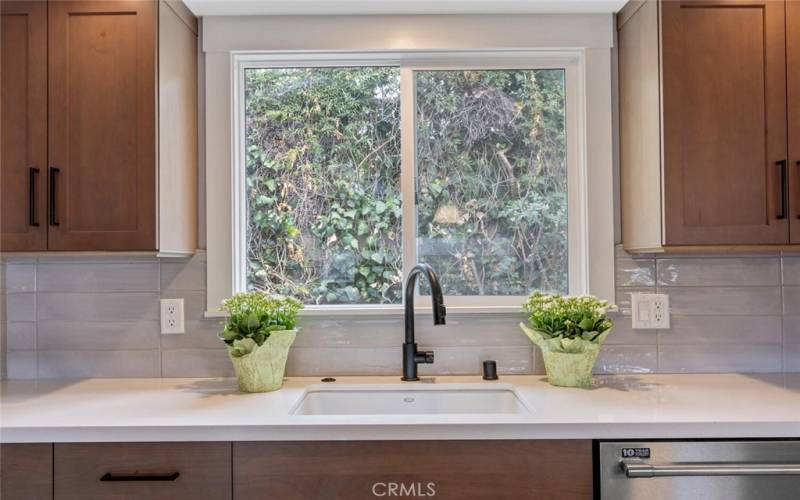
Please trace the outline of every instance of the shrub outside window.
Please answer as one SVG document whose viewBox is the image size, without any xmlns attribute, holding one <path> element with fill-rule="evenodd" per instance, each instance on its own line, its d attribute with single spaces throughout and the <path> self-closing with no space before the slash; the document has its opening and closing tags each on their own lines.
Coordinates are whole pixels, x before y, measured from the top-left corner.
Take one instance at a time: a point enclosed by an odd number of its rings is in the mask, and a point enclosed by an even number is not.
<svg viewBox="0 0 800 500">
<path fill-rule="evenodd" d="M 269 63 L 259 61 L 243 64 L 238 114 L 241 131 L 239 228 L 240 250 L 235 261 L 235 288 L 294 295 L 308 305 L 373 307 L 402 304 L 403 272 L 419 261 L 432 264 L 440 277 L 449 305 L 518 305 L 531 290 L 565 293 L 583 293 L 577 286 L 583 272 L 575 263 L 573 239 L 581 222 L 574 211 L 575 161 L 569 162 L 572 128 L 568 134 L 568 70 L 557 65 L 511 65 L 504 67 L 411 65 L 404 63 L 359 64 Z"/>
</svg>

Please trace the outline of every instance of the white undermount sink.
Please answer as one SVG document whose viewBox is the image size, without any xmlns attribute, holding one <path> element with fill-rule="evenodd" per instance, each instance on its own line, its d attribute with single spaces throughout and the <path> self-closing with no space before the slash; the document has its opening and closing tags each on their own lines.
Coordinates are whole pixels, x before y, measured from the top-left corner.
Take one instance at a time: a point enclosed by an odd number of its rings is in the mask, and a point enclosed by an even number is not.
<svg viewBox="0 0 800 500">
<path fill-rule="evenodd" d="M 352 385 L 328 388 L 310 387 L 293 411 L 293 415 L 399 415 L 422 414 L 527 414 L 529 411 L 511 386 L 496 386 L 489 387 L 477 384 L 472 385 L 466 384 L 455 387 L 418 384 L 413 387 L 398 385 L 366 385 L 362 387 Z"/>
</svg>

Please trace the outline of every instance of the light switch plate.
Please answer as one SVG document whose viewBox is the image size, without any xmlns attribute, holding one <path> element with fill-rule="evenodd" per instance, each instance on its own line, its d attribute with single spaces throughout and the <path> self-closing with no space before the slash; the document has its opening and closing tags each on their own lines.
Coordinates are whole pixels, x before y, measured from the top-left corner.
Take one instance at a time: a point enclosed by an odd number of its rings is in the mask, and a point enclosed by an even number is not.
<svg viewBox="0 0 800 500">
<path fill-rule="evenodd" d="M 184 333 L 184 302 L 182 298 L 176 299 L 161 299 L 160 303 L 161 307 L 161 334 L 180 334 Z"/>
<path fill-rule="evenodd" d="M 632 328 L 637 329 L 668 329 L 670 325 L 669 298 L 668 294 L 632 293 L 631 298 L 632 322 Z"/>
</svg>

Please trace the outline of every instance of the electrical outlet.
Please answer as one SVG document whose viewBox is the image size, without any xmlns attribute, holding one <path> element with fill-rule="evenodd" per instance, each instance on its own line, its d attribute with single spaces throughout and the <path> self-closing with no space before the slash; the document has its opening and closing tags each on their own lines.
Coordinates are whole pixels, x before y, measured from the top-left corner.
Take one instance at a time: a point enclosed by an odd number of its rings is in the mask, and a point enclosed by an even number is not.
<svg viewBox="0 0 800 500">
<path fill-rule="evenodd" d="M 184 333 L 184 301 L 181 297 L 177 299 L 161 299 L 161 334 L 179 334 Z"/>
<path fill-rule="evenodd" d="M 632 321 L 632 328 L 637 329 L 668 329 L 670 326 L 669 311 L 669 298 L 667 294 L 632 293 L 631 296 Z"/>
<path fill-rule="evenodd" d="M 653 308 L 652 321 L 653 327 L 659 329 L 670 329 L 669 298 L 668 294 L 653 294 L 652 307 Z"/>
</svg>

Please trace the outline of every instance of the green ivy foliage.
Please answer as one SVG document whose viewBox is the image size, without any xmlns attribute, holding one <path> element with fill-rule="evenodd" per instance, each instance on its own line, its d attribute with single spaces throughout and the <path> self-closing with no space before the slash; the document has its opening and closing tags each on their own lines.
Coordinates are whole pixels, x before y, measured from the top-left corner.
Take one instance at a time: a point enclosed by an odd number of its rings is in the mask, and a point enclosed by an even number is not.
<svg viewBox="0 0 800 500">
<path fill-rule="evenodd" d="M 311 304 L 364 303 L 401 303 L 400 100 L 398 68 L 357 68 L 250 69 L 246 73 L 246 113 L 248 240 L 248 288 L 289 295 Z M 417 71 L 417 195 L 419 259 L 436 267 L 446 294 L 525 295 L 535 289 L 565 293 L 567 286 L 567 193 L 564 76 L 563 70 L 506 70 L 498 71 Z"/>
<path fill-rule="evenodd" d="M 246 77 L 247 182 L 249 219 L 248 236 L 249 288 L 294 296 L 306 303 L 326 304 L 347 303 L 400 303 L 401 283 L 400 199 L 399 184 L 400 163 L 399 72 L 397 68 L 248 69 Z"/>
<path fill-rule="evenodd" d="M 419 193 L 418 223 L 422 258 L 441 273 L 443 290 L 449 295 L 526 295 L 536 289 L 567 293 L 567 189 L 564 70 L 484 70 L 479 71 L 425 71 L 417 73 L 417 150 Z"/>
</svg>

